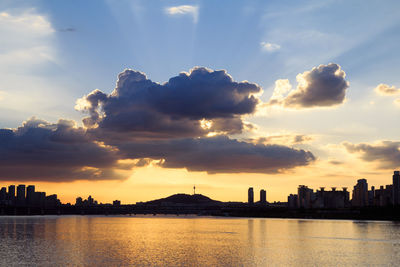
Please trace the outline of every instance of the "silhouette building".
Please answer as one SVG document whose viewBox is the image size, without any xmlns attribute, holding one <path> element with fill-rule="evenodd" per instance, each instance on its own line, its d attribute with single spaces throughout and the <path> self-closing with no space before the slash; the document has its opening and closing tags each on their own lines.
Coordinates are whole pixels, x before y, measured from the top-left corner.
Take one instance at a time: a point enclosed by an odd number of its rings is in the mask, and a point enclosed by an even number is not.
<svg viewBox="0 0 400 267">
<path fill-rule="evenodd" d="M 17 206 L 25 206 L 25 199 L 26 201 L 25 196 L 25 185 L 18 185 L 17 190 Z"/>
<path fill-rule="evenodd" d="M 8 188 L 8 192 L 7 197 L 8 201 L 8 205 L 14 205 L 15 203 L 15 185 L 10 185 Z"/>
<path fill-rule="evenodd" d="M 251 186 L 248 190 L 248 203 L 250 204 L 254 204 L 254 191 L 252 187 Z"/>
<path fill-rule="evenodd" d="M 311 208 L 312 200 L 313 196 L 313 190 L 304 185 L 300 185 L 298 188 L 297 207 L 302 208 Z"/>
<path fill-rule="evenodd" d="M 393 180 L 393 203 L 395 206 L 399 206 L 400 204 L 400 171 L 394 171 Z"/>
<path fill-rule="evenodd" d="M 266 198 L 266 191 L 263 189 L 261 189 L 260 192 L 260 204 L 266 205 L 265 204 L 267 203 Z"/>
<path fill-rule="evenodd" d="M 297 202 L 298 204 L 297 195 L 295 194 L 290 194 L 288 197 L 288 207 L 291 208 L 297 208 Z"/>
<path fill-rule="evenodd" d="M 321 187 L 319 191 L 318 189 L 315 194 L 316 198 L 314 202 L 313 203 L 313 207 L 316 208 L 326 208 L 330 209 L 335 208 L 341 208 L 348 207 L 349 205 L 349 192 L 348 192 L 346 187 L 343 187 L 342 190 L 337 190 L 336 187 L 332 187 L 332 191 L 328 191 L 323 187 Z"/>
<path fill-rule="evenodd" d="M 59 200 L 58 199 L 56 194 L 51 194 L 53 195 L 46 196 L 45 199 L 45 207 L 48 208 L 55 208 L 55 207 L 60 205 L 61 204 Z"/>
<path fill-rule="evenodd" d="M 380 188 L 375 190 L 374 200 L 373 205 L 376 206 L 380 207 L 384 207 L 388 206 L 393 205 L 393 185 L 386 185 L 386 187 L 382 186 L 380 186 Z"/>
<path fill-rule="evenodd" d="M 83 201 L 82 197 L 77 197 L 76 200 L 75 205 L 78 206 L 82 206 L 83 205 Z"/>
<path fill-rule="evenodd" d="M 368 184 L 366 179 L 359 179 L 354 187 L 353 192 L 352 202 L 352 206 L 357 207 L 363 207 L 368 206 Z"/>
<path fill-rule="evenodd" d="M 0 203 L 1 205 L 5 205 L 7 201 L 7 194 L 6 187 L 2 187 L 0 191 Z"/>
<path fill-rule="evenodd" d="M 27 187 L 26 194 L 26 205 L 29 206 L 34 206 L 36 204 L 35 201 L 35 187 L 34 185 L 30 185 Z"/>
</svg>

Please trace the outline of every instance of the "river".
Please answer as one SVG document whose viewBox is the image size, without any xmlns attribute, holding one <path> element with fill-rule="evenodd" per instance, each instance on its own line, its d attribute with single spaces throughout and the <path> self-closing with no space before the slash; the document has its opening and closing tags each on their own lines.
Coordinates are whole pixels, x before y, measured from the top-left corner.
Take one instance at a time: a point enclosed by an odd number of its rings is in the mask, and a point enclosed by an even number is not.
<svg viewBox="0 0 400 267">
<path fill-rule="evenodd" d="M 398 265 L 400 261 L 400 223 L 373 221 L 284 219 L 240 218 L 181 216 L 25 216 L 2 216 L 0 220 L 0 266 L 7 266 L 289 266 L 333 266 Z"/>
</svg>

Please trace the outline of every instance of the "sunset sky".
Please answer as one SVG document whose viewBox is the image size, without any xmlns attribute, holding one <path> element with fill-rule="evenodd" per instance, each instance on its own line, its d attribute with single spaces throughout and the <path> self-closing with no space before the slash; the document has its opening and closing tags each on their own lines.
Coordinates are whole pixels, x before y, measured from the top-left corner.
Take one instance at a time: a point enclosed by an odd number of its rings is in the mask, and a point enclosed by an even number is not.
<svg viewBox="0 0 400 267">
<path fill-rule="evenodd" d="M 393 170 L 400 168 L 400 78 L 399 73 L 400 51 L 400 1 L 349 0 L 345 1 L 137 1 L 132 0 L 104 1 L 30 1 L 2 0 L 0 8 L 0 187 L 12 184 L 35 184 L 37 190 L 57 194 L 62 201 L 74 203 L 77 196 L 86 197 L 90 194 L 101 203 L 119 199 L 125 204 L 154 199 L 180 192 L 190 194 L 195 183 L 197 192 L 221 201 L 247 201 L 247 187 L 254 187 L 258 201 L 260 189 L 267 189 L 267 201 L 286 201 L 287 195 L 296 192 L 300 183 L 315 189 L 321 186 L 353 187 L 357 179 L 366 178 L 370 186 L 390 185 Z"/>
</svg>

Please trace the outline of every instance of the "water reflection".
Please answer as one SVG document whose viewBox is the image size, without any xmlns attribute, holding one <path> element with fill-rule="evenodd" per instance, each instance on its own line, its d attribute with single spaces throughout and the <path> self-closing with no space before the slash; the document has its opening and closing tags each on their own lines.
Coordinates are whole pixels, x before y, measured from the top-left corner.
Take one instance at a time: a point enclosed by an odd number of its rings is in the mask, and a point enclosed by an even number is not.
<svg viewBox="0 0 400 267">
<path fill-rule="evenodd" d="M 400 224 L 389 222 L 372 222 L 321 220 L 252 219 L 229 218 L 140 216 L 132 217 L 68 216 L 63 217 L 51 216 L 40 216 L 36 217 L 0 217 L 0 266 L 43 265 L 103 266 L 108 265 L 118 266 L 139 265 L 164 266 L 244 266 L 293 265 L 395 265 L 400 261 Z"/>
</svg>

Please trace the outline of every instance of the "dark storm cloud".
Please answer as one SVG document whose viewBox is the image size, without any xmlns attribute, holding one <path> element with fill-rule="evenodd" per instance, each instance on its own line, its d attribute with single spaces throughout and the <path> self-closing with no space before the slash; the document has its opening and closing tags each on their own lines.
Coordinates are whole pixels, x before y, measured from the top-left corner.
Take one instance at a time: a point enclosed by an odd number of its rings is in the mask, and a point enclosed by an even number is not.
<svg viewBox="0 0 400 267">
<path fill-rule="evenodd" d="M 262 90 L 258 85 L 247 82 L 235 82 L 224 70 L 214 71 L 200 67 L 192 69 L 189 73 L 182 73 L 163 84 L 159 84 L 147 79 L 146 75 L 140 72 L 132 70 L 126 70 L 119 74 L 116 87 L 112 93 L 107 95 L 97 90 L 78 100 L 76 108 L 87 112 L 91 115 L 83 120 L 85 126 L 95 128 L 92 132 L 98 135 L 102 135 L 106 133 L 115 137 L 112 132 L 121 138 L 121 134 L 129 132 L 131 137 L 168 138 L 177 137 L 194 137 L 203 136 L 211 132 L 240 133 L 245 126 L 240 116 L 253 113 L 259 101 L 254 95 Z M 210 120 L 209 127 L 202 127 L 201 120 Z"/>
<path fill-rule="evenodd" d="M 382 141 L 381 143 L 375 144 L 362 143 L 358 144 L 352 144 L 347 142 L 343 143 L 348 152 L 353 153 L 359 154 L 361 159 L 368 162 L 378 162 L 381 168 L 390 168 L 392 169 L 400 167 L 400 142 L 396 141 L 397 142 L 389 141 Z"/>
<path fill-rule="evenodd" d="M 205 138 L 185 139 L 140 143 L 116 144 L 119 148 L 124 156 L 130 158 L 144 158 L 163 159 L 160 165 L 167 168 L 185 168 L 191 171 L 205 171 L 209 173 L 275 173 L 299 166 L 304 166 L 309 164 L 316 159 L 311 152 L 287 147 L 279 145 L 273 145 L 253 144 L 228 138 L 227 136 L 215 136 L 217 137 Z"/>
<path fill-rule="evenodd" d="M 346 90 L 349 86 L 349 84 L 345 79 L 345 73 L 338 64 L 331 63 L 327 65 L 321 65 L 303 73 L 298 75 L 297 76 L 298 85 L 296 89 L 290 91 L 286 97 L 274 98 L 269 101 L 268 105 L 283 105 L 284 107 L 295 108 L 327 107 L 342 104 L 345 100 Z M 279 92 L 282 88 L 275 88 L 275 92 Z"/>
<path fill-rule="evenodd" d="M 116 167 L 118 158 L 116 153 L 112 148 L 108 147 L 102 146 L 90 140 L 83 128 L 74 128 L 74 122 L 66 120 L 60 120 L 55 124 L 51 124 L 45 121 L 32 118 L 26 122 L 20 127 L 14 130 L 6 129 L 0 129 L 0 180 L 19 180 L 64 181 L 68 181 L 82 179 L 96 180 L 109 179 L 119 179 L 123 178 L 115 174 L 112 168 Z"/>
</svg>

